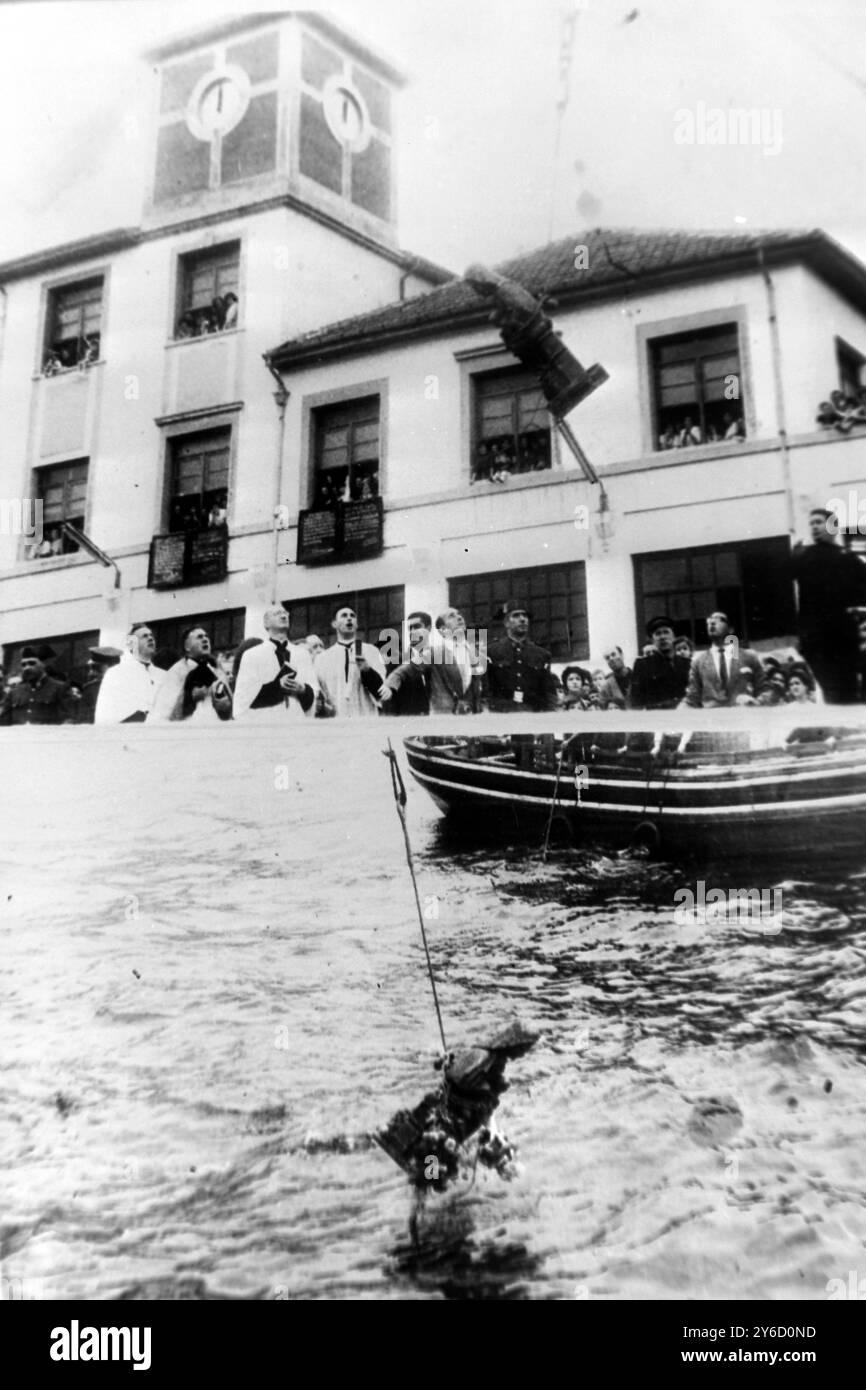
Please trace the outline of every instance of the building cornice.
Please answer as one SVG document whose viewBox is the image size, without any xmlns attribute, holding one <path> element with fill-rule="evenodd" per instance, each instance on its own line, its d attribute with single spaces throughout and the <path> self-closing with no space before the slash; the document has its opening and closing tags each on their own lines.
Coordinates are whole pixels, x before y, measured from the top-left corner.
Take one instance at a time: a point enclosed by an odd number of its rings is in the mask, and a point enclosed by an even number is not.
<svg viewBox="0 0 866 1390">
<path fill-rule="evenodd" d="M 442 284 L 455 278 L 452 272 L 423 257 L 388 245 L 307 204 L 293 194 L 281 193 L 269 198 L 227 209 L 194 215 L 156 227 L 117 228 L 0 263 L 0 283 L 42 274 L 80 262 L 94 260 L 150 242 L 224 222 L 236 221 L 284 207 L 304 215 L 396 265 L 408 274 Z"/>
</svg>

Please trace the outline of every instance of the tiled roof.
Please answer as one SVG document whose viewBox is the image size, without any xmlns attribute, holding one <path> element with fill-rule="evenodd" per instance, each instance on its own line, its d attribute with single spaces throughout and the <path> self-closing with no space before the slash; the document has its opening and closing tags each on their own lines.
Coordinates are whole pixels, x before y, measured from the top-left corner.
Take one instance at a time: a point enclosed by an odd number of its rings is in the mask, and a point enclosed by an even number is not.
<svg viewBox="0 0 866 1390">
<path fill-rule="evenodd" d="M 845 269 L 849 281 L 862 278 L 862 295 L 866 302 L 866 269 L 821 231 L 787 231 L 726 233 L 673 231 L 639 231 L 595 229 L 570 236 L 497 265 L 497 271 L 517 281 L 537 297 L 548 294 L 562 303 L 620 292 L 637 280 L 647 289 L 655 279 L 688 278 L 740 269 L 744 260 L 754 269 L 757 249 L 763 248 L 768 264 L 801 258 L 822 263 L 839 260 L 840 280 Z M 359 351 L 393 340 L 429 336 L 486 321 L 490 312 L 485 302 L 460 278 L 423 294 L 313 331 L 282 344 L 267 355 L 275 366 L 289 366 Z M 577 257 L 576 247 L 586 246 L 587 257 Z M 587 268 L 576 268 L 575 261 L 584 262 Z"/>
</svg>

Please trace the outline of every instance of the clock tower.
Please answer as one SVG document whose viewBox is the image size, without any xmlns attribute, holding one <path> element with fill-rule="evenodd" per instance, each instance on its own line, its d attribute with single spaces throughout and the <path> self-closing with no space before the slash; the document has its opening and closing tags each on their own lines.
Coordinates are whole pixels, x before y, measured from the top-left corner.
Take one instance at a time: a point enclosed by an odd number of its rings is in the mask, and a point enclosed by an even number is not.
<svg viewBox="0 0 866 1390">
<path fill-rule="evenodd" d="M 337 222 L 387 245 L 395 245 L 395 195 L 393 171 L 394 99 L 404 80 L 399 72 L 370 46 L 324 15 L 299 12 L 242 16 L 166 44 L 149 54 L 157 85 L 151 185 L 145 219 L 148 226 L 172 224 L 208 210 L 229 212 L 280 199 Z"/>
</svg>

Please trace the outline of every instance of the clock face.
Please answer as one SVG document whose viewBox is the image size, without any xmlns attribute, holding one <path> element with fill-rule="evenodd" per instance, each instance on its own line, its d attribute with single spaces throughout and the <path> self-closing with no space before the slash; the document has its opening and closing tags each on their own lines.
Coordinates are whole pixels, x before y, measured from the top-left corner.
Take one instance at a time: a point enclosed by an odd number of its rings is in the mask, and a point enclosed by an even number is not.
<svg viewBox="0 0 866 1390">
<path fill-rule="evenodd" d="M 223 76 L 215 79 L 203 92 L 198 102 L 198 117 L 200 126 L 209 133 L 224 132 L 232 127 L 242 116 L 245 105 L 243 95 L 235 82 L 229 77 Z"/>
<path fill-rule="evenodd" d="M 237 125 L 243 117 L 249 104 L 249 80 L 243 71 L 233 66 L 210 72 L 197 84 L 191 96 L 187 109 L 187 123 L 193 135 L 202 140 L 210 140 L 214 135 L 227 133 Z"/>
<path fill-rule="evenodd" d="M 346 88 L 339 88 L 335 90 L 330 110 L 332 121 L 339 139 L 350 143 L 355 142 L 363 131 L 363 113 L 355 97 Z"/>
<path fill-rule="evenodd" d="M 343 78 L 332 78 L 326 85 L 324 97 L 324 113 L 331 132 L 339 142 L 355 152 L 362 150 L 368 144 L 370 136 L 370 122 L 363 99 L 357 89 Z"/>
</svg>

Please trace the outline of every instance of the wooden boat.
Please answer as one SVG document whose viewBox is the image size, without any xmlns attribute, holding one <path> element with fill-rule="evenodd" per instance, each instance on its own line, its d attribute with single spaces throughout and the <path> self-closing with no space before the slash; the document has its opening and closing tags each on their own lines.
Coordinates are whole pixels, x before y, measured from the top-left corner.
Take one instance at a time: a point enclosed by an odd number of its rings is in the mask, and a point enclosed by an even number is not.
<svg viewBox="0 0 866 1390">
<path fill-rule="evenodd" d="M 555 838 L 573 843 L 600 843 L 622 848 L 642 843 L 653 849 L 702 853 L 758 852 L 845 853 L 866 848 L 866 727 L 793 726 L 793 721 L 768 737 L 766 726 L 664 731 L 660 728 L 634 727 L 623 733 L 601 726 L 597 719 L 574 734 L 484 734 L 478 737 L 410 737 L 403 740 L 411 773 L 442 810 L 451 816 L 469 818 L 478 826 L 533 827 L 551 819 Z"/>
</svg>

